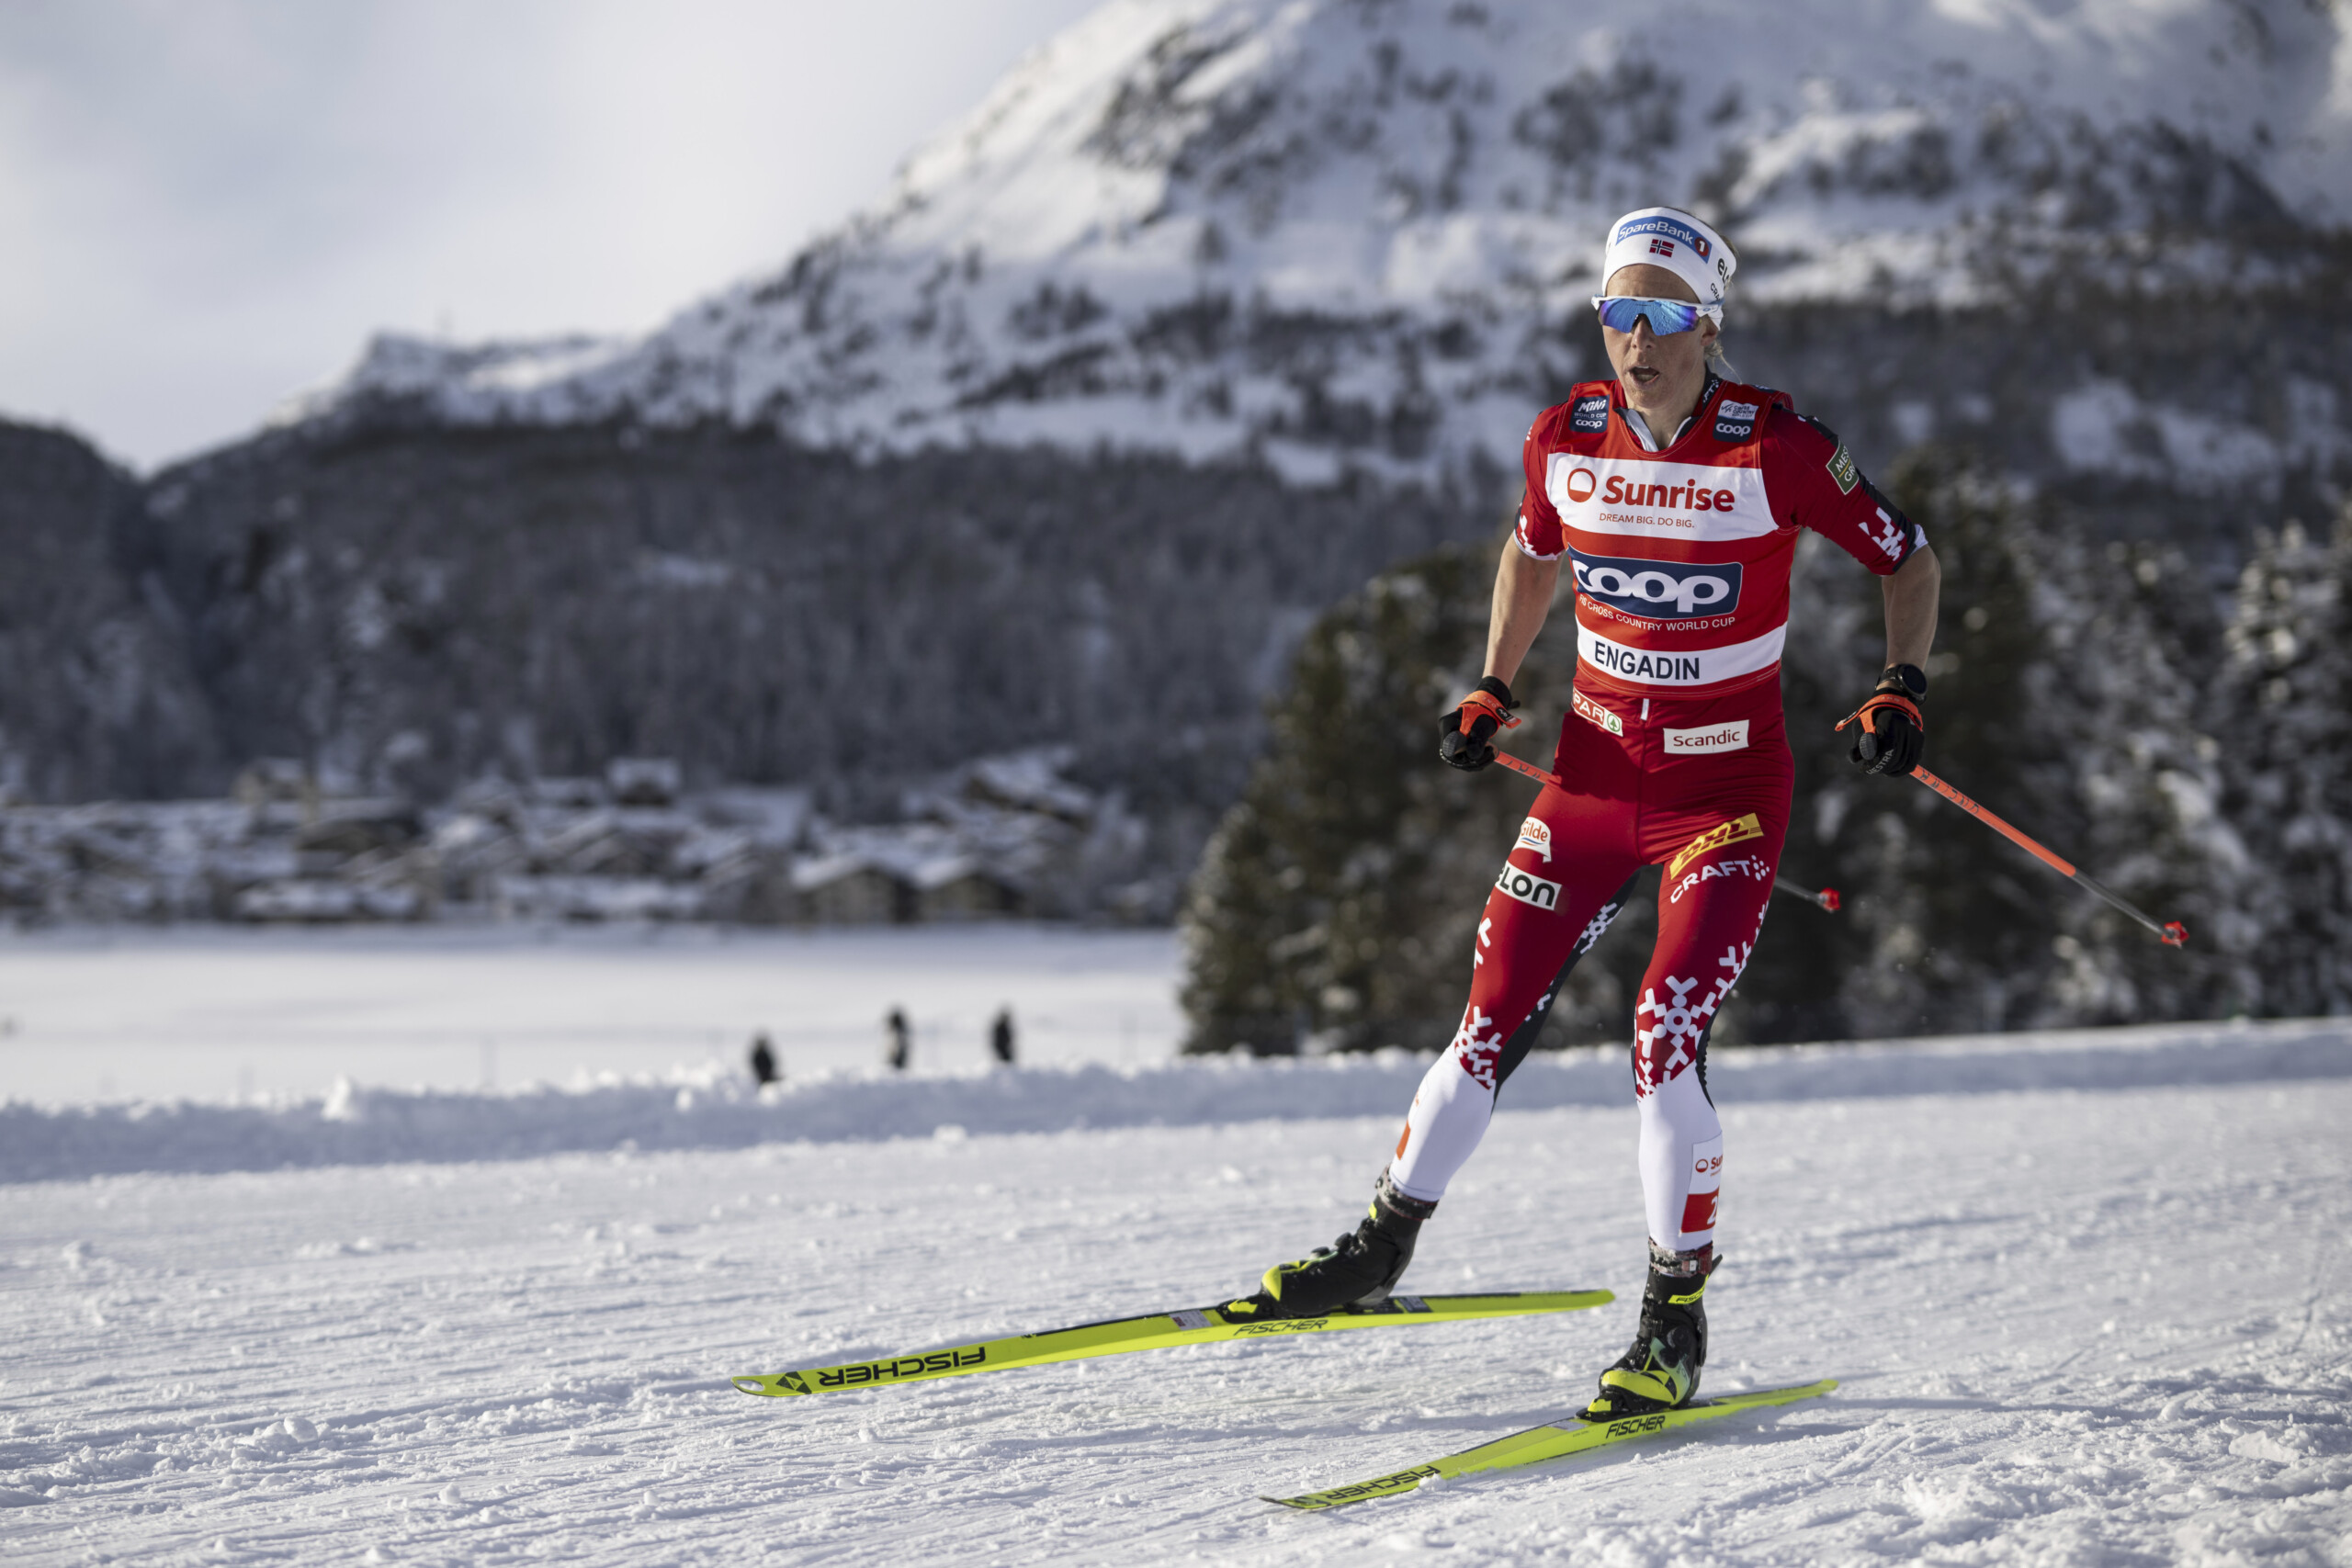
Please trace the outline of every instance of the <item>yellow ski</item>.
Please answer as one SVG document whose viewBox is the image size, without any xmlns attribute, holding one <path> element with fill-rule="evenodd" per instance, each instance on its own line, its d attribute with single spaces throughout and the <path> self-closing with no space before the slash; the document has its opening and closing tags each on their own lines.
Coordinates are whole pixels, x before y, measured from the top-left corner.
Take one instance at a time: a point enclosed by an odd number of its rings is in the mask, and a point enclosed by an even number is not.
<svg viewBox="0 0 2352 1568">
<path fill-rule="evenodd" d="M 1199 1343 L 1566 1312 L 1594 1307 L 1613 1300 L 1611 1291 L 1598 1291 L 1417 1296 L 1398 1294 L 1374 1307 L 1344 1309 L 1326 1315 L 1301 1319 L 1264 1319 L 1228 1311 L 1231 1304 L 1141 1315 L 848 1364 L 732 1378 L 735 1388 L 751 1395 L 787 1397 L 929 1380 Z"/>
<path fill-rule="evenodd" d="M 1530 1464 L 1745 1410 L 1787 1404 L 1825 1394 L 1838 1387 L 1837 1380 L 1823 1380 L 1810 1384 L 1731 1395 L 1664 1411 L 1599 1424 L 1577 1417 L 1561 1425 L 1538 1427 L 1439 1460 L 1363 1482 L 1290 1497 L 1262 1497 L 1264 1501 L 1310 1512 L 1411 1491 L 1427 1481 Z"/>
</svg>

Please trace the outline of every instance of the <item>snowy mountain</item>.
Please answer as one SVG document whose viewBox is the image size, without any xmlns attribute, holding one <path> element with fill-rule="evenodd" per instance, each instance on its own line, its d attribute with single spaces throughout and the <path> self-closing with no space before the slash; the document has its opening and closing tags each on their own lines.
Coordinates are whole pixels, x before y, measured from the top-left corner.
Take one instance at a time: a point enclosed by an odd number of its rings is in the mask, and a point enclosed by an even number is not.
<svg viewBox="0 0 2352 1568">
<path fill-rule="evenodd" d="M 1320 480 L 1346 464 L 1379 476 L 1431 476 L 1476 452 L 1509 456 L 1532 406 L 1594 362 L 1581 321 L 1603 226 L 1626 208 L 1664 199 L 1723 224 L 1742 254 L 1727 344 L 1738 356 L 1742 310 L 1850 300 L 1879 310 L 2012 304 L 2061 286 L 2143 295 L 2230 278 L 2273 288 L 2310 281 L 2352 217 L 2352 55 L 2341 6 L 2292 1 L 1800 0 L 1770 7 L 1676 0 L 1636 17 L 1586 5 L 1480 0 L 1114 0 L 1025 60 L 975 111 L 910 159 L 886 201 L 778 269 L 697 303 L 647 337 L 458 345 L 382 336 L 342 381 L 289 407 L 295 423 L 400 403 L 448 422 L 726 422 L 861 451 L 983 442 L 1263 457 L 1292 480 Z M 2190 477 L 2238 478 L 2284 449 L 2324 460 L 2346 448 L 2335 399 L 2303 387 L 2285 425 L 2174 432 L 2132 386 L 2080 373 L 2048 417 L 2086 466 L 2143 473 L 2150 437 Z"/>
</svg>

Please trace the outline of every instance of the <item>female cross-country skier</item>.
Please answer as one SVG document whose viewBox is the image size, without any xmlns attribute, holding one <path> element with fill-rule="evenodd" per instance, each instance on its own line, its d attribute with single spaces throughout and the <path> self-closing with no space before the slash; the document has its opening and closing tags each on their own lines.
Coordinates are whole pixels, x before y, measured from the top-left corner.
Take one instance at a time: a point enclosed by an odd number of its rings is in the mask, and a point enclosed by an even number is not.
<svg viewBox="0 0 2352 1568">
<path fill-rule="evenodd" d="M 1700 1384 L 1724 1143 L 1704 1079 L 1708 1032 L 1760 931 L 1789 817 L 1792 777 L 1778 678 L 1798 530 L 1822 533 L 1883 579 L 1888 656 L 1850 757 L 1867 773 L 1905 774 L 1921 759 L 1926 663 L 1937 620 L 1939 568 L 1922 534 L 1865 478 L 1833 431 L 1795 412 L 1786 394 L 1727 379 L 1717 341 L 1736 254 L 1722 236 L 1690 212 L 1653 207 L 1624 215 L 1608 231 L 1595 306 L 1615 380 L 1586 382 L 1535 421 L 1524 442 L 1525 496 L 1498 570 L 1483 679 L 1441 723 L 1442 761 L 1467 770 L 1487 766 L 1515 703 L 1509 683 L 1544 622 L 1564 562 L 1573 572 L 1578 661 L 1553 766 L 1563 785 L 1541 791 L 1484 908 L 1467 1004 L 1455 1038 L 1425 1076 L 1363 1222 L 1331 1247 L 1267 1270 L 1258 1292 L 1227 1310 L 1295 1318 L 1385 1298 L 1408 1267 L 1418 1234 L 1485 1133 L 1500 1087 L 1532 1044 L 1561 984 L 1623 905 L 1641 866 L 1662 865 L 1657 939 L 1634 1008 L 1633 1064 L 1650 1263 L 1633 1348 L 1604 1372 L 1588 1416 L 1608 1420 L 1685 1404 Z"/>
</svg>

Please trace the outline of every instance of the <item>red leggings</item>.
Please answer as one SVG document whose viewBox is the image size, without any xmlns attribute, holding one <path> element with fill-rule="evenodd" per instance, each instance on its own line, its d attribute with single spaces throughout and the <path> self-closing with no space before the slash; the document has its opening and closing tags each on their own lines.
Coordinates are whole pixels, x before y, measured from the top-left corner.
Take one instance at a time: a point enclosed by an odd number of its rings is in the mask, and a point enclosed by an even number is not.
<svg viewBox="0 0 2352 1568">
<path fill-rule="evenodd" d="M 1649 1233 L 1663 1247 L 1688 1251 L 1713 1241 L 1722 1154 L 1721 1126 L 1705 1089 L 1704 1052 L 1713 1016 L 1744 969 L 1766 911 L 1787 823 L 1792 777 L 1775 682 L 1725 699 L 1628 698 L 1580 690 L 1564 724 L 1554 767 L 1566 786 L 1543 788 L 1487 902 L 1478 932 L 1469 1001 L 1454 1041 L 1424 1077 L 1389 1171 L 1406 1196 L 1435 1201 L 1482 1137 L 1500 1086 L 1532 1045 L 1562 983 L 1614 918 L 1643 865 L 1661 864 L 1658 936 L 1634 1009 L 1634 1079 L 1642 1118 L 1640 1159 Z"/>
</svg>

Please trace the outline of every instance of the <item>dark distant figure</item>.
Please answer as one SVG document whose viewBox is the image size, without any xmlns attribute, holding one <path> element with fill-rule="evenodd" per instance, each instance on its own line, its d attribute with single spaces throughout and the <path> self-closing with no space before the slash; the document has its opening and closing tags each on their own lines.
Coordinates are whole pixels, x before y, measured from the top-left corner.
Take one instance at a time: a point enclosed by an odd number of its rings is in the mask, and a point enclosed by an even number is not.
<svg viewBox="0 0 2352 1568">
<path fill-rule="evenodd" d="M 755 1034 L 750 1052 L 750 1066 L 756 1081 L 763 1086 L 780 1081 L 781 1077 L 769 1039 L 763 1032 Z"/>
<path fill-rule="evenodd" d="M 885 1059 L 889 1067 L 897 1071 L 906 1070 L 910 1057 L 910 1029 L 903 1010 L 894 1006 L 885 1021 L 887 1041 Z"/>
<path fill-rule="evenodd" d="M 991 1026 L 990 1042 L 994 1055 L 1000 1063 L 1010 1066 L 1015 1062 L 1014 1027 L 1009 1007 L 1001 1010 Z"/>
</svg>

